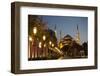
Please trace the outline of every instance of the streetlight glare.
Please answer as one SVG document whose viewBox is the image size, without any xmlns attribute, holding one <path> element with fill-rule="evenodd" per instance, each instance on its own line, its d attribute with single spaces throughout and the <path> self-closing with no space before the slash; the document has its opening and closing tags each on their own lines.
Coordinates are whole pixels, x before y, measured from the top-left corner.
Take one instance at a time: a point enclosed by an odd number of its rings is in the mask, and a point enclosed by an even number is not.
<svg viewBox="0 0 100 76">
<path fill-rule="evenodd" d="M 44 44 L 44 47 L 46 47 L 46 44 Z"/>
<path fill-rule="evenodd" d="M 52 44 L 52 47 L 54 47 L 54 44 Z"/>
<path fill-rule="evenodd" d="M 42 46 L 42 43 L 40 41 L 39 43 L 39 48 L 43 47 Z"/>
<path fill-rule="evenodd" d="M 32 41 L 32 37 L 30 35 L 29 37 L 29 41 Z"/>
<path fill-rule="evenodd" d="M 52 43 L 50 40 L 49 42 L 50 46 Z"/>
<path fill-rule="evenodd" d="M 45 42 L 46 38 L 46 37 L 47 36 L 43 35 L 43 39 Z"/>
<path fill-rule="evenodd" d="M 36 34 L 37 32 L 37 28 L 35 26 L 33 29 L 33 33 Z"/>
</svg>

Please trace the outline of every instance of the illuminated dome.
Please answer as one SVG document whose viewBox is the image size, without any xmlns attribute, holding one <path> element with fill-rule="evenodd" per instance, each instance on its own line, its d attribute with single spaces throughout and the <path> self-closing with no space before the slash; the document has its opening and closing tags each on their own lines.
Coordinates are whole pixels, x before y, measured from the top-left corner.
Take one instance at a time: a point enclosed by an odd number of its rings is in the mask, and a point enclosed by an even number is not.
<svg viewBox="0 0 100 76">
<path fill-rule="evenodd" d="M 62 39 L 65 40 L 72 40 L 73 38 L 68 34 Z"/>
</svg>

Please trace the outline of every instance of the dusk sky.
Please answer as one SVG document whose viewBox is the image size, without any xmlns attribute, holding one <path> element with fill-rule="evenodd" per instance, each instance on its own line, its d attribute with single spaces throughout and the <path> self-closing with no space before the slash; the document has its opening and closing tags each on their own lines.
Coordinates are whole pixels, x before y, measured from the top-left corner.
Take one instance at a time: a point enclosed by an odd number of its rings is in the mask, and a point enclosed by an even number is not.
<svg viewBox="0 0 100 76">
<path fill-rule="evenodd" d="M 77 24 L 79 29 L 80 35 L 81 43 L 86 42 L 87 42 L 88 38 L 88 18 L 86 17 L 77 17 L 63 16 L 42 16 L 43 21 L 47 23 L 49 28 L 54 30 L 56 24 L 57 35 L 58 41 L 60 37 L 60 29 L 62 32 L 62 37 L 66 36 L 68 34 L 74 38 L 76 37 L 77 29 Z"/>
</svg>

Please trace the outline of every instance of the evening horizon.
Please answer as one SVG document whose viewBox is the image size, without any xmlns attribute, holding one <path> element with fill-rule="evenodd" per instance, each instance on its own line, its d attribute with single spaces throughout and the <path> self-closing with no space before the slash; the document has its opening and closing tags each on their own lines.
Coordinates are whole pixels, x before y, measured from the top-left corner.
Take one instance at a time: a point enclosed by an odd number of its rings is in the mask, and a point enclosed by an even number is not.
<svg viewBox="0 0 100 76">
<path fill-rule="evenodd" d="M 40 15 L 41 18 L 42 16 L 43 21 L 47 23 L 48 27 L 49 28 L 53 30 L 54 30 L 54 29 L 56 25 L 57 35 L 57 39 L 59 40 L 60 35 L 60 31 L 62 31 L 62 37 L 66 36 L 68 34 L 74 38 L 75 38 L 77 31 L 77 24 L 78 26 L 80 35 L 81 43 L 86 42 L 88 42 L 88 32 L 87 34 L 88 30 L 87 31 L 88 27 L 88 18 L 86 17 L 78 17 L 64 16 L 46 16 L 42 15 L 44 16 Z"/>
</svg>

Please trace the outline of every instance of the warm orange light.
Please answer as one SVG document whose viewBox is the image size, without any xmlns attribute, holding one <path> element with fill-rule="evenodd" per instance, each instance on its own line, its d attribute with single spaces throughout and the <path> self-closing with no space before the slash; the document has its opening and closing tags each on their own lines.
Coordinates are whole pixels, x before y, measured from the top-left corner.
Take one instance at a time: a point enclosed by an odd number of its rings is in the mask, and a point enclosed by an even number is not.
<svg viewBox="0 0 100 76">
<path fill-rule="evenodd" d="M 46 37 L 47 36 L 43 35 L 43 39 L 45 42 L 46 38 Z"/>
<path fill-rule="evenodd" d="M 46 47 L 46 44 L 44 44 L 44 47 Z"/>
<path fill-rule="evenodd" d="M 42 44 L 43 43 L 39 42 L 39 48 L 42 48 Z"/>
<path fill-rule="evenodd" d="M 54 47 L 54 44 L 52 44 L 52 47 Z"/>
<path fill-rule="evenodd" d="M 53 44 L 51 43 L 53 42 L 49 41 L 49 45 Z"/>
<path fill-rule="evenodd" d="M 32 37 L 30 35 L 29 37 L 29 41 L 32 41 Z"/>
<path fill-rule="evenodd" d="M 37 27 L 34 27 L 33 30 L 34 36 L 37 32 Z"/>
</svg>

